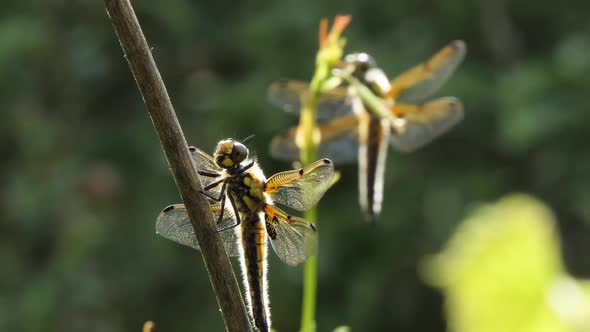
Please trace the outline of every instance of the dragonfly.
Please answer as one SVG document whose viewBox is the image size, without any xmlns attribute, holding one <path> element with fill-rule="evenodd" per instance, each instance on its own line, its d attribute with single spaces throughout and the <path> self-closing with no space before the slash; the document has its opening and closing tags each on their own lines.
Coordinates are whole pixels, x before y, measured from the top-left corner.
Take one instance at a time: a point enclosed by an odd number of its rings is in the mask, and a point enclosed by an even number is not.
<svg viewBox="0 0 590 332">
<path fill-rule="evenodd" d="M 362 208 L 365 212 L 367 222 L 374 224 L 381 210 L 383 195 L 385 164 L 389 145 L 402 152 L 411 152 L 427 144 L 461 121 L 463 117 L 463 104 L 455 97 L 445 97 L 428 100 L 452 75 L 465 56 L 466 47 L 464 42 L 457 40 L 448 44 L 425 62 L 407 70 L 390 81 L 384 71 L 377 66 L 375 61 L 368 53 L 354 53 L 346 55 L 343 59 L 343 67 L 348 68 L 354 77 L 377 97 L 391 114 L 391 118 L 380 118 L 369 110 L 352 85 L 343 84 L 323 94 L 318 103 L 317 113 L 319 140 L 318 155 L 332 159 L 335 163 L 351 163 L 359 161 L 359 200 Z M 301 108 L 301 101 L 309 91 L 308 83 L 292 80 L 281 80 L 271 84 L 268 91 L 268 98 L 270 103 L 288 112 L 297 114 Z M 299 151 L 296 141 L 298 127 L 293 127 L 272 139 L 270 147 L 271 156 L 286 161 L 298 161 Z"/>
<path fill-rule="evenodd" d="M 312 223 L 302 218 L 290 215 L 277 207 L 275 202 L 299 211 L 305 211 L 314 206 L 333 183 L 334 171 L 332 160 L 321 159 L 303 168 L 277 173 L 267 179 L 257 162 L 249 157 L 249 149 L 243 144 L 230 138 L 219 141 L 212 156 L 195 147 L 189 148 L 203 184 L 203 194 L 208 197 L 212 213 L 217 219 L 218 231 L 222 238 L 227 254 L 240 260 L 249 312 L 257 328 L 263 332 L 269 331 L 271 326 L 269 303 L 267 291 L 267 242 L 269 242 L 280 259 L 290 265 L 297 265 L 316 253 L 317 247 L 317 231 Z M 156 222 L 156 232 L 163 237 L 192 248 L 200 249 L 185 206 L 181 204 L 167 206 L 159 215 Z"/>
</svg>

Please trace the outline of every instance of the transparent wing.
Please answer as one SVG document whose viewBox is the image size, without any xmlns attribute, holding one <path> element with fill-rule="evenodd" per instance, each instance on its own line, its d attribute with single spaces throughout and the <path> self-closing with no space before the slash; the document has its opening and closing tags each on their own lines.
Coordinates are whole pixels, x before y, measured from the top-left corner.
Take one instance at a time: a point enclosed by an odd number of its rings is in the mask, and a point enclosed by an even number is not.
<svg viewBox="0 0 590 332">
<path fill-rule="evenodd" d="M 209 170 L 214 171 L 218 169 L 212 156 L 201 150 L 193 146 L 190 146 L 189 150 L 198 170 Z"/>
<path fill-rule="evenodd" d="M 193 146 L 190 146 L 189 150 L 194 161 L 198 171 L 205 171 L 211 173 L 217 173 L 219 169 L 215 163 L 213 157 L 201 150 Z M 203 187 L 205 187 L 211 183 L 219 179 L 219 177 L 215 177 L 203 175 L 200 176 L 202 183 Z M 218 196 L 221 188 L 221 185 L 215 187 L 210 189 L 208 192 L 214 196 Z"/>
<path fill-rule="evenodd" d="M 299 114 L 301 109 L 301 99 L 309 90 L 308 84 L 302 81 L 290 80 L 281 80 L 272 83 L 269 87 L 268 92 L 268 99 L 270 103 L 290 113 Z M 317 110 L 317 119 L 320 121 L 330 119 L 347 114 L 352 112 L 352 107 L 348 97 L 348 92 L 346 87 L 342 86 L 329 91 L 325 93 L 320 97 Z"/>
<path fill-rule="evenodd" d="M 333 163 L 328 159 L 321 159 L 301 169 L 276 173 L 267 180 L 265 184 L 265 190 L 270 196 L 273 201 L 300 211 L 304 211 L 309 209 L 315 205 L 332 184 L 334 174 Z"/>
<path fill-rule="evenodd" d="M 186 209 L 183 204 L 175 204 L 167 207 L 161 212 L 156 221 L 156 233 L 163 237 L 178 243 L 196 249 L 200 249 L 199 245 Z M 236 230 L 233 228 L 220 232 L 228 256 L 233 257 L 239 256 L 239 245 Z M 223 212 L 223 217 L 221 223 L 217 226 L 220 228 L 235 225 L 236 219 L 233 213 L 226 207 Z M 211 209 L 213 214 L 216 219 L 221 211 L 221 204 L 212 204 Z"/>
<path fill-rule="evenodd" d="M 307 220 L 293 216 L 288 215 L 283 211 L 271 205 L 267 205 L 265 209 L 265 222 L 268 236 L 275 252 L 282 261 L 290 265 L 296 265 L 306 260 L 307 257 L 317 254 L 317 232 L 315 226 Z"/>
<path fill-rule="evenodd" d="M 291 162 L 300 160 L 300 152 L 299 148 L 296 143 L 295 139 L 298 127 L 296 126 L 290 128 L 285 132 L 274 137 L 271 141 L 269 148 L 270 153 L 272 157 L 279 160 Z"/>
<path fill-rule="evenodd" d="M 453 41 L 425 62 L 406 71 L 391 81 L 391 90 L 387 95 L 399 102 L 406 103 L 417 103 L 423 101 L 434 93 L 447 81 L 464 58 L 466 51 L 466 47 L 464 41 Z"/>
<path fill-rule="evenodd" d="M 327 121 L 319 124 L 320 142 L 318 149 L 318 156 L 322 158 L 327 158 L 337 163 L 351 163 L 357 161 L 358 151 L 358 118 L 356 114 L 353 113 Z M 297 127 L 292 127 L 286 132 L 273 138 L 270 147 L 270 152 L 273 157 L 280 160 L 289 161 L 295 161 L 300 160 L 300 151 L 296 143 Z"/>
<path fill-rule="evenodd" d="M 392 124 L 392 133 L 390 137 L 390 143 L 399 150 L 407 152 L 412 151 L 423 146 L 442 134 L 463 119 L 463 105 L 459 100 L 453 97 L 443 97 L 421 105 L 397 104 L 391 110 L 399 120 Z"/>
</svg>

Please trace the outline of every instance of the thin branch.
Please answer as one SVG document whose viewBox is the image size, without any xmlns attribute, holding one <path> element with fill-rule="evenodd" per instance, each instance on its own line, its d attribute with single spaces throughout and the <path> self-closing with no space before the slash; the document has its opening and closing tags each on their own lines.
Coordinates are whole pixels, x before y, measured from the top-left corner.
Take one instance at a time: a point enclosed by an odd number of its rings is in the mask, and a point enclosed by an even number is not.
<svg viewBox="0 0 590 332">
<path fill-rule="evenodd" d="M 219 234 L 211 235 L 217 230 L 207 199 L 197 191 L 203 189 L 193 161 L 190 155 L 186 141 L 167 92 L 131 4 L 128 0 L 104 0 L 106 8 L 134 77 L 145 102 L 167 158 L 180 193 L 185 204 L 201 249 L 202 255 L 228 331 L 248 331 L 252 330 L 236 278 L 220 238 Z"/>
</svg>

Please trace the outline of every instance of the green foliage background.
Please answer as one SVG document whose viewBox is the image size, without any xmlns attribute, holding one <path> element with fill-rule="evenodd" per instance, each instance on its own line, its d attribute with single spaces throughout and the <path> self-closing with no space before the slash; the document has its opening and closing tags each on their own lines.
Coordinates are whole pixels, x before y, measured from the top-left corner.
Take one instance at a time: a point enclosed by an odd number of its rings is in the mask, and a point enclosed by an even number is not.
<svg viewBox="0 0 590 332">
<path fill-rule="evenodd" d="M 268 175 L 291 166 L 271 160 L 267 152 L 271 136 L 298 121 L 265 103 L 266 85 L 279 78 L 309 79 L 313 70 L 319 18 L 350 12 L 354 18 L 346 34 L 348 51 L 368 51 L 392 75 L 426 59 L 452 39 L 464 39 L 469 47 L 466 61 L 439 95 L 459 96 L 466 106 L 466 119 L 450 133 L 414 154 L 389 153 L 384 210 L 376 229 L 366 226 L 358 206 L 356 165 L 341 166 L 342 179 L 321 202 L 319 210 L 320 233 L 318 327 L 322 332 L 347 323 L 356 331 L 442 331 L 445 327 L 441 295 L 420 281 L 417 270 L 421 257 L 437 251 L 471 207 L 514 191 L 530 192 L 548 203 L 557 214 L 567 269 L 577 278 L 590 276 L 589 250 L 590 198 L 590 156 L 587 145 L 590 136 L 590 26 L 588 1 L 339 1 L 229 2 L 231 1 L 133 1 L 189 142 L 211 152 L 219 138 L 257 135 L 250 144 Z M 0 16 L 0 152 L 0 331 L 138 331 L 144 320 L 155 320 L 157 331 L 222 331 L 222 321 L 199 254 L 154 235 L 154 220 L 162 207 L 180 200 L 154 131 L 101 2 L 97 1 L 5 1 Z M 301 269 L 284 265 L 271 253 L 270 292 L 274 325 L 280 331 L 295 331 L 299 325 Z"/>
</svg>

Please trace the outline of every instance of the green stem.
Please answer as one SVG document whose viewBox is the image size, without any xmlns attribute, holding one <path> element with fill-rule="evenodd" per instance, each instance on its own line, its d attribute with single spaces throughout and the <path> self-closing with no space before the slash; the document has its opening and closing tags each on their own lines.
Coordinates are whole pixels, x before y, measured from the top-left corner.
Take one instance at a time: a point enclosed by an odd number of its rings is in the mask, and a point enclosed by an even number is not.
<svg viewBox="0 0 590 332">
<path fill-rule="evenodd" d="M 317 106 L 325 84 L 332 76 L 332 70 L 342 56 L 345 40 L 339 36 L 348 23 L 351 17 L 337 16 L 332 30 L 320 43 L 321 47 L 316 56 L 316 67 L 310 85 L 309 95 L 303 97 L 301 113 L 296 142 L 300 150 L 300 158 L 303 165 L 309 165 L 317 159 L 317 147 L 319 143 L 318 128 L 316 121 Z M 316 332 L 315 316 L 317 281 L 317 256 L 307 258 L 304 269 L 303 300 L 302 305 L 301 332 Z M 317 223 L 317 205 L 305 213 L 305 218 L 313 223 Z M 322 28 L 320 28 L 320 36 L 322 36 Z"/>
<path fill-rule="evenodd" d="M 303 299 L 302 306 L 301 332 L 315 332 L 315 316 L 316 300 L 317 278 L 317 257 L 313 256 L 308 258 L 305 264 L 304 269 Z M 313 138 L 316 128 L 315 116 L 318 100 L 317 94 L 313 94 L 305 101 L 300 120 L 300 126 L 302 138 L 300 154 L 300 158 L 303 165 L 308 165 L 316 159 L 317 152 L 317 148 Z M 317 221 L 317 206 L 305 212 L 305 218 L 315 224 Z"/>
<path fill-rule="evenodd" d="M 315 321 L 316 297 L 317 283 L 317 256 L 313 256 L 308 258 L 305 264 L 304 269 L 303 301 L 302 308 L 301 332 L 313 332 L 316 330 Z M 316 222 L 316 208 L 313 208 L 305 213 L 306 219 L 312 222 Z"/>
<path fill-rule="evenodd" d="M 317 159 L 317 146 L 318 142 L 314 139 L 314 134 L 317 129 L 316 116 L 317 106 L 319 101 L 322 78 L 327 76 L 328 70 L 323 66 L 318 66 L 310 85 L 310 95 L 305 98 L 302 103 L 303 107 L 301 114 L 299 127 L 301 131 L 300 152 L 300 158 L 303 165 L 308 165 Z M 315 332 L 316 328 L 315 323 L 315 319 L 317 280 L 317 257 L 313 256 L 308 258 L 305 264 L 304 269 L 303 299 L 302 306 L 301 332 Z M 317 222 L 317 206 L 305 212 L 305 218 L 316 225 Z"/>
</svg>

